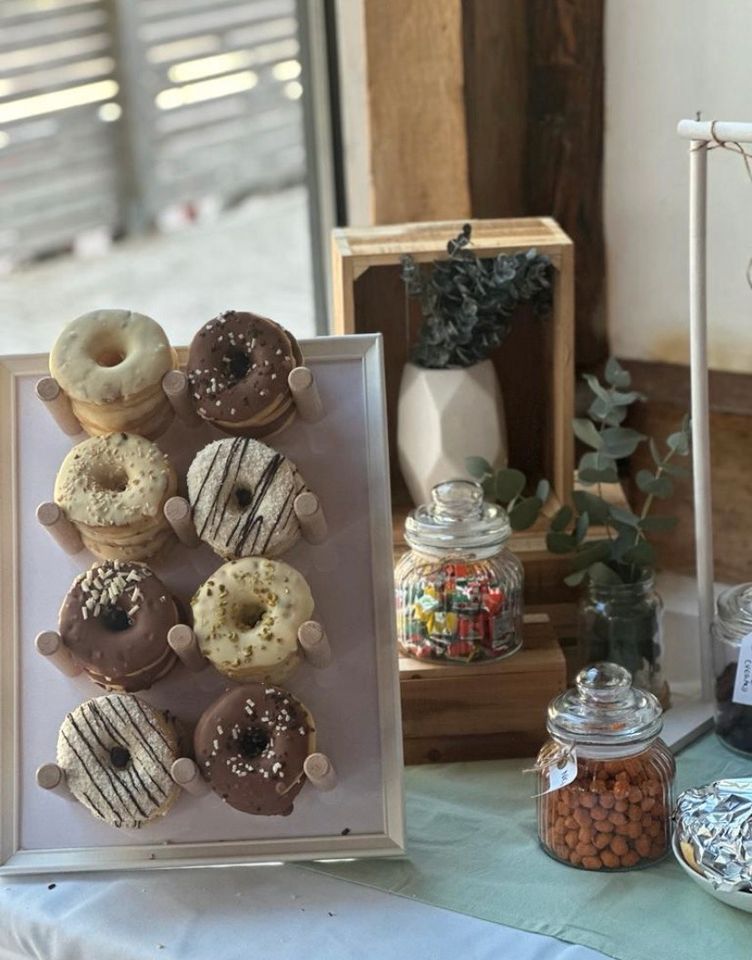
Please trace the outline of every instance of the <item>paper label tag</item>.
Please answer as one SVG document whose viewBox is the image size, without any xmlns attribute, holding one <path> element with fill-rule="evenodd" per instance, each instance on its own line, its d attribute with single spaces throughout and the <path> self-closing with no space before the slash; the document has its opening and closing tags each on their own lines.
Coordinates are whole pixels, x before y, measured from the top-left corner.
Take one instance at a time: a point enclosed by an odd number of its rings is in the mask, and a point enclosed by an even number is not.
<svg viewBox="0 0 752 960">
<path fill-rule="evenodd" d="M 573 782 L 576 778 L 578 769 L 576 751 L 574 744 L 567 747 L 555 746 L 539 755 L 537 766 L 542 778 L 542 785 L 547 782 L 547 786 L 537 796 L 542 796 L 562 788 Z"/>
<path fill-rule="evenodd" d="M 733 702 L 745 705 L 752 705 L 752 632 L 741 640 L 733 694 Z"/>
</svg>

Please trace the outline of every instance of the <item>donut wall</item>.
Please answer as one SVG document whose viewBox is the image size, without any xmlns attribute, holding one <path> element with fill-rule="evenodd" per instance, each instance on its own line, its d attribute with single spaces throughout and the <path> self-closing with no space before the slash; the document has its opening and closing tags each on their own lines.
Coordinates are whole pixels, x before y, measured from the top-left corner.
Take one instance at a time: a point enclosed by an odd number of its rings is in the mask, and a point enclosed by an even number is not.
<svg viewBox="0 0 752 960">
<path fill-rule="evenodd" d="M 208 865 L 282 860 L 397 855 L 403 852 L 401 731 L 394 626 L 389 477 L 380 336 L 327 337 L 300 343 L 290 354 L 290 394 L 276 393 L 270 368 L 284 355 L 284 342 L 268 337 L 260 360 L 234 349 L 244 325 L 226 314 L 233 331 L 228 384 L 249 383 L 268 400 L 262 412 L 244 407 L 242 390 L 216 392 L 205 341 L 194 342 L 187 370 L 185 349 L 153 359 L 131 373 L 139 405 L 135 421 L 150 438 L 117 427 L 120 401 L 112 400 L 103 424 L 96 404 L 108 381 L 105 371 L 127 361 L 120 352 L 96 359 L 85 378 L 96 395 L 75 397 L 66 379 L 77 360 L 74 341 L 46 356 L 0 358 L 0 512 L 2 592 L 0 656 L 0 873 Z M 160 395 L 142 378 L 165 362 L 168 367 Z M 234 501 L 222 497 L 232 482 Z"/>
</svg>

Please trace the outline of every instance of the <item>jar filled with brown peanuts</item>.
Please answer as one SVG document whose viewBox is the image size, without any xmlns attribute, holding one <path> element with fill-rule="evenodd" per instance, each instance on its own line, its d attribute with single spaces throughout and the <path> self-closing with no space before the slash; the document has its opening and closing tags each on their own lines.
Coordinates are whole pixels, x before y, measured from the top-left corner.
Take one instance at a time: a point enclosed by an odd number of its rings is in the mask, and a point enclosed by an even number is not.
<svg viewBox="0 0 752 960">
<path fill-rule="evenodd" d="M 551 737 L 538 755 L 538 830 L 540 843 L 546 853 L 564 863 L 587 870 L 624 870 L 647 866 L 662 859 L 669 852 L 675 764 L 673 756 L 659 736 L 662 728 L 662 708 L 654 695 L 633 686 L 629 671 L 614 663 L 598 663 L 582 669 L 575 679 L 575 687 L 556 697 L 548 707 L 547 728 Z"/>
</svg>

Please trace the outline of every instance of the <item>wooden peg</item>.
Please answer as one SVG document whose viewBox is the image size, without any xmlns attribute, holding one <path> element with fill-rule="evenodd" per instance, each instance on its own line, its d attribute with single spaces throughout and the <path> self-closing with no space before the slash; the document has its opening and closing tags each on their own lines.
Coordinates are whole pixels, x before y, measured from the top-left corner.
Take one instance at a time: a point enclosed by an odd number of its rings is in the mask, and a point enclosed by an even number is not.
<svg viewBox="0 0 752 960">
<path fill-rule="evenodd" d="M 324 414 L 324 409 L 315 379 L 311 370 L 305 366 L 298 366 L 288 373 L 288 384 L 299 416 L 306 422 L 312 423 L 321 419 Z"/>
<path fill-rule="evenodd" d="M 167 642 L 173 651 L 187 668 L 193 672 L 199 672 L 208 666 L 208 661 L 202 654 L 196 637 L 192 629 L 187 624 L 176 624 L 168 631 Z"/>
<path fill-rule="evenodd" d="M 45 377 L 37 381 L 35 389 L 37 396 L 44 404 L 50 414 L 64 433 L 71 436 L 75 436 L 81 433 L 83 428 L 74 413 L 69 399 L 56 380 L 51 377 Z"/>
<path fill-rule="evenodd" d="M 196 548 L 200 542 L 193 521 L 190 503 L 183 497 L 175 496 L 168 499 L 163 506 L 163 514 L 181 543 L 190 548 Z"/>
<path fill-rule="evenodd" d="M 37 507 L 36 516 L 39 523 L 44 527 L 63 550 L 69 554 L 77 554 L 84 548 L 82 540 L 77 528 L 67 517 L 60 507 L 55 502 L 44 502 Z"/>
<path fill-rule="evenodd" d="M 69 799 L 74 799 L 68 789 L 64 772 L 56 763 L 47 763 L 40 766 L 36 771 L 35 777 L 37 785 L 42 789 L 53 792 L 62 797 Z"/>
<path fill-rule="evenodd" d="M 65 646 L 59 633 L 55 631 L 43 631 L 36 636 L 35 643 L 37 651 L 62 673 L 66 676 L 71 677 L 77 676 L 82 672 L 82 668 L 72 655 L 69 649 Z"/>
<path fill-rule="evenodd" d="M 337 777 L 335 769 L 330 759 L 324 753 L 316 752 L 309 754 L 304 763 L 304 771 L 308 779 L 314 787 L 322 791 L 328 791 L 334 789 L 337 785 Z"/>
<path fill-rule="evenodd" d="M 302 534 L 305 540 L 312 544 L 319 544 L 325 541 L 328 535 L 328 528 L 321 501 L 311 490 L 299 493 L 294 502 L 294 511 L 300 524 Z"/>
<path fill-rule="evenodd" d="M 190 396 L 190 386 L 186 374 L 177 368 L 167 372 L 162 378 L 162 388 L 165 395 L 176 415 L 187 427 L 198 427 L 203 421 L 195 409 Z"/>
<path fill-rule="evenodd" d="M 211 789 L 208 782 L 204 780 L 196 763 L 188 757 L 180 757 L 173 762 L 170 770 L 173 781 L 184 790 L 194 796 L 202 796 L 208 793 Z"/>
<path fill-rule="evenodd" d="M 298 630 L 298 641 L 305 659 L 315 668 L 325 668 L 331 663 L 332 657 L 331 647 L 327 636 L 321 624 L 316 621 L 309 620 L 301 624 Z"/>
</svg>

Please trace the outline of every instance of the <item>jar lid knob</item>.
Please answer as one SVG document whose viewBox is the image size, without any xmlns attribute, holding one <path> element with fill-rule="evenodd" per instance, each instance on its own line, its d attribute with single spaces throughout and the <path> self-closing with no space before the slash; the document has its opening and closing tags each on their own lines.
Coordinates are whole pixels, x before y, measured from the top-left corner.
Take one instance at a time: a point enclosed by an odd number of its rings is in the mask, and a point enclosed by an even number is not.
<svg viewBox="0 0 752 960">
<path fill-rule="evenodd" d="M 462 480 L 451 480 L 438 484 L 432 488 L 432 512 L 438 519 L 449 520 L 458 520 L 483 517 L 484 495 L 482 485 L 474 481 Z"/>
<path fill-rule="evenodd" d="M 623 700 L 628 696 L 632 686 L 632 677 L 628 670 L 618 664 L 610 662 L 600 662 L 587 666 L 578 673 L 575 679 L 576 686 L 583 699 L 603 703 L 613 703 Z"/>
</svg>

